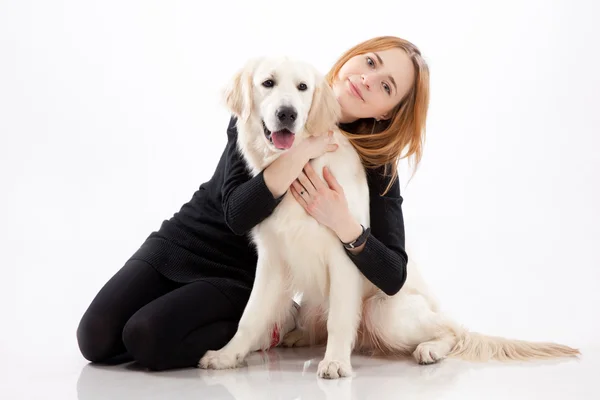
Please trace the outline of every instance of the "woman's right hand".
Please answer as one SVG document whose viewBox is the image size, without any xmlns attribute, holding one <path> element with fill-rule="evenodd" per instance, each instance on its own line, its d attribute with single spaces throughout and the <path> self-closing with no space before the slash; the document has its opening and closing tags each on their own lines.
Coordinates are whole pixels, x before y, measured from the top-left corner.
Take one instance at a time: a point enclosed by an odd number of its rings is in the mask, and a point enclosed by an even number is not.
<svg viewBox="0 0 600 400">
<path fill-rule="evenodd" d="M 307 162 L 328 152 L 337 150 L 338 144 L 333 143 L 333 133 L 331 130 L 329 133 L 318 136 L 312 136 L 306 139 L 288 151 L 284 152 L 264 170 L 263 176 L 266 185 L 276 199 L 287 192 L 288 189 L 301 173 Z"/>
<path fill-rule="evenodd" d="M 317 136 L 311 136 L 303 141 L 300 146 L 305 153 L 309 160 L 319 157 L 327 152 L 332 152 L 338 149 L 338 144 L 334 143 L 333 135 L 333 131 L 329 131 L 328 133 L 323 135 Z"/>
</svg>

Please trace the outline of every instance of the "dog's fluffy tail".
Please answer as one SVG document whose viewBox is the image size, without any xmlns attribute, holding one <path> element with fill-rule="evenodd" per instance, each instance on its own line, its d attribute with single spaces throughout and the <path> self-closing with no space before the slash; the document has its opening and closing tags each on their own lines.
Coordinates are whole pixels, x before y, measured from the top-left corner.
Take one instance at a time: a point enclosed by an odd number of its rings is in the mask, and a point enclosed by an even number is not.
<svg viewBox="0 0 600 400">
<path fill-rule="evenodd" d="M 520 361 L 546 359 L 566 357 L 576 357 L 581 354 L 579 350 L 568 346 L 549 342 L 531 342 L 486 335 L 474 332 L 463 331 L 458 338 L 458 341 L 448 355 L 448 357 L 458 358 L 469 361 L 485 361 L 492 360 L 505 361 L 516 360 Z"/>
</svg>

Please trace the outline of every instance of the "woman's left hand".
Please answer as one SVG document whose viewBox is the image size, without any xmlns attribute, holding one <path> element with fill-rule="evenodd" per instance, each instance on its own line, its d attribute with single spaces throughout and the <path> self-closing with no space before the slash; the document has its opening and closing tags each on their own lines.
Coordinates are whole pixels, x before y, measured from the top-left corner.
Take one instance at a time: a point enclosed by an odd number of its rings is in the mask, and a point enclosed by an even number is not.
<svg viewBox="0 0 600 400">
<path fill-rule="evenodd" d="M 296 200 L 301 204 L 308 214 L 315 218 L 320 223 L 328 227 L 334 231 L 343 242 L 350 242 L 359 236 L 362 231 L 362 227 L 354 219 L 350 214 L 346 198 L 343 189 L 326 166 L 323 170 L 323 177 L 325 182 L 318 176 L 312 167 L 309 162 L 305 166 L 303 171 L 293 183 L 290 189 Z"/>
</svg>

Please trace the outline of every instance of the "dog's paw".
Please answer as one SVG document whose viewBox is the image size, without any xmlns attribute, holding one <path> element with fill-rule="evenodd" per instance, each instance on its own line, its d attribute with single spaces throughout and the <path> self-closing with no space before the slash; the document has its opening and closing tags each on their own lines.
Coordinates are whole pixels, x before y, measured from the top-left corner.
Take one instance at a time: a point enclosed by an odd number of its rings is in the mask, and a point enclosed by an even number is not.
<svg viewBox="0 0 600 400">
<path fill-rule="evenodd" d="M 317 375 L 321 378 L 328 379 L 336 379 L 344 377 L 350 377 L 353 373 L 352 368 L 349 362 L 343 362 L 334 360 L 330 360 L 324 359 L 319 363 Z"/>
<path fill-rule="evenodd" d="M 242 365 L 243 359 L 241 355 L 229 352 L 222 350 L 217 351 L 207 351 L 206 353 L 198 363 L 198 367 L 204 369 L 225 369 L 236 368 Z"/>
<path fill-rule="evenodd" d="M 442 345 L 434 342 L 428 342 L 419 344 L 416 349 L 413 353 L 413 356 L 419 364 L 423 365 L 427 365 L 436 363 L 446 357 L 442 349 Z"/>
<path fill-rule="evenodd" d="M 299 329 L 294 329 L 285 335 L 281 344 L 282 347 L 305 347 L 309 346 L 309 339 L 307 334 L 303 331 Z"/>
</svg>

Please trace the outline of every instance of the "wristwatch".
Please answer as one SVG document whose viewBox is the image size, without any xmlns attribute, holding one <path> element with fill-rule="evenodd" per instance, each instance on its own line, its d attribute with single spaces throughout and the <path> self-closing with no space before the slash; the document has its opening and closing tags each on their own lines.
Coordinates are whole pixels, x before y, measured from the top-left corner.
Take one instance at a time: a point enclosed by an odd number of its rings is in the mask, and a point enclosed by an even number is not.
<svg viewBox="0 0 600 400">
<path fill-rule="evenodd" d="M 358 238 L 353 241 L 349 243 L 342 242 L 345 248 L 350 250 L 360 246 L 365 242 L 369 235 L 371 230 L 370 228 L 365 228 L 361 223 L 362 231 L 362 232 Z"/>
</svg>

